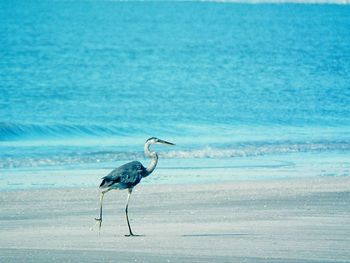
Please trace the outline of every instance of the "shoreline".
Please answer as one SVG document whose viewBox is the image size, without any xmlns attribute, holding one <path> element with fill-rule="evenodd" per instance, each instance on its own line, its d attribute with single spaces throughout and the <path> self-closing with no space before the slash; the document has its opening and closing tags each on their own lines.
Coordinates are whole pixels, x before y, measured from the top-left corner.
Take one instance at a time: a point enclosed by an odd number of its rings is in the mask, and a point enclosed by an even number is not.
<svg viewBox="0 0 350 263">
<path fill-rule="evenodd" d="M 155 172 L 149 177 L 143 179 L 141 184 L 149 186 L 154 185 L 179 185 L 210 184 L 251 181 L 270 181 L 290 179 L 325 178 L 335 178 L 350 177 L 350 169 L 347 152 L 327 153 L 302 153 L 299 152 L 295 153 L 248 157 L 227 158 L 215 159 L 217 158 L 168 159 L 160 159 L 159 164 Z M 0 179 L 0 192 L 7 191 L 46 189 L 94 188 L 98 186 L 102 177 L 106 175 L 113 169 L 127 162 L 128 161 L 120 161 L 115 163 L 102 163 L 98 166 L 76 167 L 50 167 L 18 169 L 0 169 L 2 175 Z M 144 165 L 148 165 L 149 159 L 142 159 L 141 161 Z"/>
<path fill-rule="evenodd" d="M 123 191 L 112 191 L 106 194 L 104 201 L 104 218 L 100 236 L 94 231 L 89 231 L 98 213 L 98 190 L 89 188 L 83 189 L 56 189 L 1 192 L 0 235 L 0 260 L 6 262 L 63 262 L 79 260 L 83 262 L 99 262 L 103 261 L 118 262 L 228 262 L 236 261 L 253 262 L 345 262 L 350 259 L 350 224 L 350 178 L 346 177 L 336 178 L 316 178 L 266 181 L 234 182 L 215 184 L 167 185 L 139 185 L 130 197 L 129 214 L 133 231 L 144 236 L 132 238 L 123 237 L 127 232 L 124 210 L 127 193 Z"/>
</svg>

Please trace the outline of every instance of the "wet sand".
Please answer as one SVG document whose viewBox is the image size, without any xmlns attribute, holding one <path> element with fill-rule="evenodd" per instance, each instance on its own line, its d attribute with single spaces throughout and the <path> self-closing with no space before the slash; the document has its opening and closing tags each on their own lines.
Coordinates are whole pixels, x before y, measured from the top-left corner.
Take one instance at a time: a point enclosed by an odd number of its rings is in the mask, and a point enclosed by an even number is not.
<svg viewBox="0 0 350 263">
<path fill-rule="evenodd" d="M 0 262 L 350 262 L 350 177 L 324 178 L 255 182 L 230 182 L 222 184 L 172 185 L 139 185 L 132 194 L 129 210 L 133 232 L 144 236 L 134 237 L 124 237 L 128 232 L 124 212 L 124 208 L 127 195 L 127 191 L 111 191 L 105 195 L 104 206 L 104 218 L 100 237 L 96 231 L 89 230 L 98 214 L 98 189 L 60 189 L 1 192 L 0 231 Z"/>
</svg>

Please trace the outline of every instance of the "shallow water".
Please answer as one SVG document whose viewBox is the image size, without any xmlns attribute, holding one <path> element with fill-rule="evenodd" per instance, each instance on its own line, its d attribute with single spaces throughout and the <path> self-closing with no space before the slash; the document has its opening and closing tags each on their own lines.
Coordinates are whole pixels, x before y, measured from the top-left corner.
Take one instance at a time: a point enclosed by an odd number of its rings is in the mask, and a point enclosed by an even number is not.
<svg viewBox="0 0 350 263">
<path fill-rule="evenodd" d="M 178 146 L 171 148 L 158 148 L 165 169 L 173 163 L 180 169 L 206 166 L 206 162 L 235 164 L 239 161 L 249 167 L 262 159 L 269 163 L 269 157 L 276 156 L 283 160 L 308 158 L 310 166 L 317 156 L 336 156 L 331 173 L 348 176 L 348 172 L 338 172 L 340 163 L 349 166 L 350 148 L 350 56 L 348 50 L 350 39 L 350 5 L 256 5 L 192 2 L 37 1 L 0 1 L 0 16 L 2 20 L 0 28 L 0 170 L 6 187 L 23 172 L 29 181 L 35 182 L 44 172 L 92 168 L 99 174 L 131 159 L 142 159 L 142 145 L 148 137 L 155 136 L 175 142 Z M 193 181 L 203 181 L 200 176 L 192 176 Z M 172 176 L 167 182 L 181 181 Z M 47 172 L 47 177 L 56 178 Z M 187 161 L 194 164 L 187 167 Z"/>
</svg>

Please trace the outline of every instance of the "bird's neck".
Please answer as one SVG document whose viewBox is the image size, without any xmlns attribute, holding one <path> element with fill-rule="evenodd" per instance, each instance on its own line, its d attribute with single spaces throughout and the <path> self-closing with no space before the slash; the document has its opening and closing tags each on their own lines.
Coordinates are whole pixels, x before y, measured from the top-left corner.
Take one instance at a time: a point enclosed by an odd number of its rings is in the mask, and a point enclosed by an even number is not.
<svg viewBox="0 0 350 263">
<path fill-rule="evenodd" d="M 156 167 L 158 160 L 158 156 L 156 152 L 151 152 L 149 148 L 151 144 L 147 143 L 146 143 L 144 147 L 144 152 L 146 156 L 151 158 L 151 161 L 147 168 L 146 167 L 147 175 L 148 175 L 152 173 Z"/>
</svg>

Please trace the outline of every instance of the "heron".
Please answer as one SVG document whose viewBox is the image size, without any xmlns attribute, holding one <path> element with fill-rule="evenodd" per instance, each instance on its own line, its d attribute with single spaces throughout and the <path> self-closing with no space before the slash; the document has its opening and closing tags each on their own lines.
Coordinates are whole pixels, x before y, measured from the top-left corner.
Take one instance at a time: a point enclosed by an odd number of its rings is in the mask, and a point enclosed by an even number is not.
<svg viewBox="0 0 350 263">
<path fill-rule="evenodd" d="M 102 222 L 102 206 L 104 194 L 111 190 L 128 190 L 128 194 L 125 209 L 126 220 L 128 226 L 129 234 L 124 236 L 138 236 L 133 233 L 130 224 L 128 214 L 128 206 L 131 194 L 135 186 L 140 183 L 141 179 L 146 177 L 150 175 L 154 170 L 158 162 L 158 156 L 156 152 L 150 151 L 150 145 L 156 144 L 175 145 L 173 143 L 153 137 L 152 137 L 145 141 L 144 148 L 144 153 L 146 157 L 150 157 L 151 161 L 149 165 L 145 167 L 138 161 L 133 161 L 125 164 L 113 170 L 107 175 L 102 178 L 102 181 L 99 187 L 100 191 L 100 211 L 99 218 L 95 218 L 96 222 L 97 221 L 95 225 L 98 225 L 99 233 L 101 228 Z"/>
</svg>

